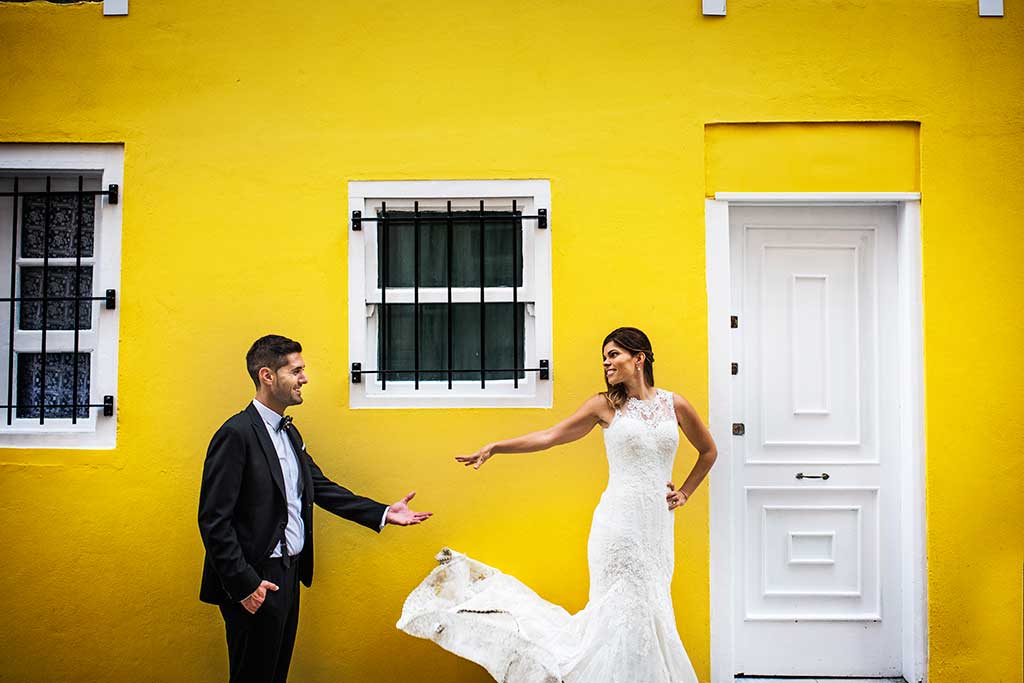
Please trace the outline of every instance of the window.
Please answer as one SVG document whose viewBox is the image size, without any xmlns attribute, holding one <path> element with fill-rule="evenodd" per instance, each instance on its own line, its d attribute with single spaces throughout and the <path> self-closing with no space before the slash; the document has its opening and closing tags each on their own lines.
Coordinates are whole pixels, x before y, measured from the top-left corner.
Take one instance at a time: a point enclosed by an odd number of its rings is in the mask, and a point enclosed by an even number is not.
<svg viewBox="0 0 1024 683">
<path fill-rule="evenodd" d="M 353 182 L 349 183 L 349 311 L 350 395 L 352 407 L 549 407 L 551 403 L 551 319 L 550 192 L 548 180 L 509 181 L 429 181 Z"/>
<path fill-rule="evenodd" d="M 114 448 L 116 433 L 114 402 L 116 392 L 121 211 L 120 206 L 124 149 L 119 145 L 26 145 L 0 144 L 0 447 Z"/>
</svg>

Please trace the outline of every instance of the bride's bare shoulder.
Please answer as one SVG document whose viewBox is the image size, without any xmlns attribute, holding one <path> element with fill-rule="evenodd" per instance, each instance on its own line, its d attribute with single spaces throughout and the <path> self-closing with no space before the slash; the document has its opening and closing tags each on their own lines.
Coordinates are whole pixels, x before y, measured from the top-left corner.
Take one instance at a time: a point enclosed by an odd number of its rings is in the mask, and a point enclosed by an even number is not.
<svg viewBox="0 0 1024 683">
<path fill-rule="evenodd" d="M 680 421 L 687 420 L 691 420 L 695 418 L 699 419 L 697 411 L 694 407 L 685 397 L 678 393 L 672 392 L 673 406 L 674 411 L 677 417 Z"/>
<path fill-rule="evenodd" d="M 602 392 L 594 395 L 587 399 L 581 408 L 594 417 L 601 423 L 602 427 L 608 426 L 614 417 L 615 412 L 606 394 Z"/>
<path fill-rule="evenodd" d="M 692 406 L 686 398 L 677 392 L 669 392 L 672 398 L 673 406 L 677 412 L 681 411 L 692 410 Z"/>
</svg>

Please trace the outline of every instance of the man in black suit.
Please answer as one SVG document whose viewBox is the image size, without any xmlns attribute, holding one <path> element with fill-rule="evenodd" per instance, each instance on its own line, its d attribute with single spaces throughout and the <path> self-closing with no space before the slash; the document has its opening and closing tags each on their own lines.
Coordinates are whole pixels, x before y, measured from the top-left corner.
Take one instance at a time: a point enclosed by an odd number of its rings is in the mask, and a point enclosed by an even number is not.
<svg viewBox="0 0 1024 683">
<path fill-rule="evenodd" d="M 309 455 L 298 431 L 284 414 L 288 406 L 302 404 L 302 387 L 308 382 L 299 343 L 273 334 L 256 339 L 246 356 L 247 368 L 256 386 L 256 397 L 243 411 L 228 419 L 213 436 L 204 465 L 199 503 L 198 523 L 206 552 L 200 595 L 202 601 L 219 605 L 226 626 L 231 682 L 286 682 L 298 621 L 300 581 L 309 588 L 313 574 L 312 504 L 378 532 L 387 524 L 403 526 L 422 523 L 433 513 L 412 511 L 408 506 L 414 491 L 390 506 L 359 496 L 328 479 Z"/>
</svg>

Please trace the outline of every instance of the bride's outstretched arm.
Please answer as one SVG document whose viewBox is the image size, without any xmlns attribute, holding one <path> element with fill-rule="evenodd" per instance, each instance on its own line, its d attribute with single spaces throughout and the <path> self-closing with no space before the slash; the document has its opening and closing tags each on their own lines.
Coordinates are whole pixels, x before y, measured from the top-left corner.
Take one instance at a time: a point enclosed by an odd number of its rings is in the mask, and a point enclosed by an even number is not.
<svg viewBox="0 0 1024 683">
<path fill-rule="evenodd" d="M 698 458 L 683 484 L 676 491 L 672 482 L 668 482 L 669 492 L 666 496 L 670 510 L 683 505 L 704 479 L 717 459 L 717 449 L 710 432 L 691 404 L 678 394 L 673 394 L 675 412 L 677 421 L 687 439 L 698 452 Z"/>
<path fill-rule="evenodd" d="M 600 394 L 590 398 L 570 417 L 547 429 L 534 432 L 521 436 L 488 444 L 472 455 L 455 457 L 457 461 L 477 469 L 495 454 L 502 453 L 527 453 L 545 450 L 554 446 L 576 441 L 586 435 L 598 424 L 606 421 L 606 413 L 610 412 L 606 399 Z"/>
</svg>

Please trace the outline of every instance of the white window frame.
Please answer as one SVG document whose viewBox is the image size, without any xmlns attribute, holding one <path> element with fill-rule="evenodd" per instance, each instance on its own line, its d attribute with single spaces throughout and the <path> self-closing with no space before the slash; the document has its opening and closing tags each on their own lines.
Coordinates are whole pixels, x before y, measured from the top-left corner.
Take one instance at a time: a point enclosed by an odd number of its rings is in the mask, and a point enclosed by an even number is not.
<svg viewBox="0 0 1024 683">
<path fill-rule="evenodd" d="M 90 352 L 90 404 L 102 403 L 103 396 L 110 395 L 115 397 L 115 416 L 103 417 L 101 408 L 89 408 L 89 418 L 78 418 L 74 425 L 71 418 L 47 418 L 42 426 L 37 419 L 14 418 L 12 426 L 7 425 L 5 408 L 0 416 L 0 448 L 113 449 L 116 445 L 117 371 L 119 326 L 124 149 L 121 144 L 0 144 L 0 171 L 12 171 L 99 174 L 101 188 L 117 183 L 122 200 L 113 205 L 103 196 L 98 196 L 94 240 L 94 257 L 83 259 L 83 264 L 93 264 L 92 296 L 99 296 L 110 288 L 118 294 L 117 307 L 108 311 L 100 301 L 92 304 L 92 329 L 80 332 L 80 349 Z M 71 351 L 73 347 L 73 331 L 47 331 L 47 352 Z M 38 337 L 40 333 L 16 331 L 15 349 L 32 345 L 28 337 Z M 0 224 L 0 230 L 11 230 L 11 223 Z M 0 290 L 6 291 L 6 286 L 0 282 Z"/>
<path fill-rule="evenodd" d="M 523 215 L 536 215 L 541 208 L 548 213 L 547 228 L 539 229 L 535 220 L 523 220 L 522 258 L 523 282 L 517 293 L 518 301 L 526 301 L 525 328 L 525 358 L 520 360 L 524 368 L 536 368 L 540 359 L 547 359 L 553 369 L 552 346 L 552 301 L 550 183 L 546 180 L 423 180 L 415 181 L 349 181 L 349 212 L 360 211 L 363 217 L 373 217 L 383 201 L 390 209 L 411 210 L 417 200 L 421 211 L 444 210 L 449 199 L 454 210 L 478 210 L 481 199 L 487 208 L 509 206 L 514 198 Z M 495 407 L 551 408 L 552 380 L 540 380 L 538 372 L 526 372 L 516 389 L 512 379 L 488 380 L 482 390 L 479 381 L 455 381 L 450 391 L 447 381 L 420 381 L 418 390 L 412 381 L 388 380 L 382 392 L 375 374 L 363 375 L 360 383 L 349 382 L 351 408 L 418 408 Z M 377 327 L 380 291 L 377 285 L 377 221 L 364 221 L 360 230 L 354 230 L 348 220 L 349 303 L 349 368 L 358 361 L 364 370 L 377 370 Z M 454 303 L 479 302 L 479 287 L 453 288 L 452 299 Z M 512 287 L 487 287 L 485 302 L 512 301 Z M 413 303 L 412 288 L 388 288 L 388 303 Z M 447 302 L 446 290 L 420 288 L 420 303 Z"/>
</svg>

